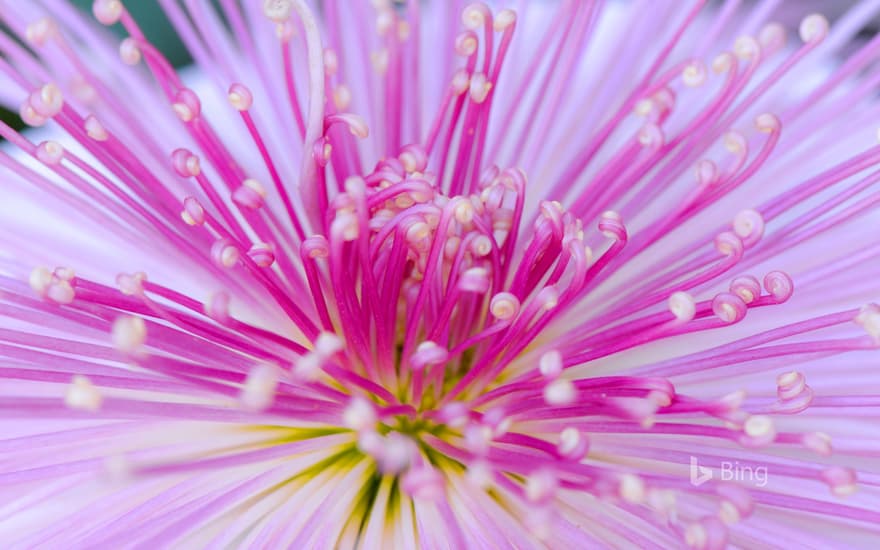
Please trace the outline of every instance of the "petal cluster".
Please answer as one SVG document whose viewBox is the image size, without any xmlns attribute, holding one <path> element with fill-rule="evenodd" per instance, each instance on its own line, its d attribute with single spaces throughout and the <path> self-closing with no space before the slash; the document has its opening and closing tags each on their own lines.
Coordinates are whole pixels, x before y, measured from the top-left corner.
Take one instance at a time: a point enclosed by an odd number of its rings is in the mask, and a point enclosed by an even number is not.
<svg viewBox="0 0 880 550">
<path fill-rule="evenodd" d="M 194 68 L 175 70 L 120 0 L 96 0 L 89 15 L 65 2 L 0 2 L 0 103 L 17 110 L 26 131 L 0 122 L 0 160 L 5 204 L 0 207 L 0 481 L 0 538 L 18 547 L 491 548 L 872 546 L 880 542 L 880 404 L 877 212 L 880 152 L 875 136 L 878 39 L 859 35 L 878 10 L 861 1 L 832 25 L 820 14 L 791 19 L 796 3 L 682 3 L 520 2 L 518 8 L 454 1 L 159 1 L 161 8 L 195 60 Z"/>
</svg>

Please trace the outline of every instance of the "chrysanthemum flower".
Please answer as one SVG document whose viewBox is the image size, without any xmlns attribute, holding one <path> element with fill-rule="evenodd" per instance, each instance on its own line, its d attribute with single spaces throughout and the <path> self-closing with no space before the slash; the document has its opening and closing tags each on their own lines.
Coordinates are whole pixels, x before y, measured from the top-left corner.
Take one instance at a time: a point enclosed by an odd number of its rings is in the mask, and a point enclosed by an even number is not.
<svg viewBox="0 0 880 550">
<path fill-rule="evenodd" d="M 32 2 L 0 1 L 0 97 L 36 129 L 19 133 L 3 124 L 0 283 L 0 539 L 4 548 L 391 548 L 794 547 L 875 546 L 880 542 L 880 374 L 876 349 L 880 341 L 878 201 L 880 149 L 875 143 L 880 40 L 857 34 L 878 11 L 876 2 L 859 3 L 830 26 L 820 14 L 790 19 L 799 2 L 740 3 L 520 1 L 515 11 L 458 1 L 228 0 L 159 1 L 197 63 L 182 74 L 175 71 L 118 0 L 97 0 L 89 17 L 62 1 Z M 125 29 L 122 40 L 99 24 Z"/>
</svg>

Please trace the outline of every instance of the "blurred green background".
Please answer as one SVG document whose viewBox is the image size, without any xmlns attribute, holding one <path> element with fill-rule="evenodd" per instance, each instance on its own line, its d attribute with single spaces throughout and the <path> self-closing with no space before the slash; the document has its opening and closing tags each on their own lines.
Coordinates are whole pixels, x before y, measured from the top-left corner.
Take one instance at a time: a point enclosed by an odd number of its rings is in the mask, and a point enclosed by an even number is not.
<svg viewBox="0 0 880 550">
<path fill-rule="evenodd" d="M 150 42 L 160 49 L 173 65 L 179 67 L 190 63 L 191 59 L 182 43 L 177 36 L 156 0 L 128 0 L 123 3 L 138 22 Z M 18 129 L 23 126 L 17 114 L 0 108 L 0 119 Z M 92 0 L 72 0 L 74 4 L 81 8 L 91 18 L 91 8 Z M 112 30 L 121 36 L 125 33 L 120 25 L 115 25 Z"/>
</svg>

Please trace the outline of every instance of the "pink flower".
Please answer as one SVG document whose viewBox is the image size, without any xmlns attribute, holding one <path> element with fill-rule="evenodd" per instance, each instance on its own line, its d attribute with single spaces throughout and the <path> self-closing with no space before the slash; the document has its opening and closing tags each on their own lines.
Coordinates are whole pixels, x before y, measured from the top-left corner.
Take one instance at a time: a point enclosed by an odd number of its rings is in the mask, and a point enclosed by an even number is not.
<svg viewBox="0 0 880 550">
<path fill-rule="evenodd" d="M 822 15 L 805 16 L 796 37 L 786 37 L 794 2 L 702 6 L 703 2 L 519 2 L 519 11 L 453 1 L 327 0 L 310 8 L 305 0 L 159 2 L 198 65 L 177 74 L 118 0 L 95 0 L 93 17 L 126 31 L 120 40 L 61 0 L 32 3 L 0 0 L 0 101 L 12 103 L 33 132 L 0 125 L 3 197 L 0 256 L 0 541 L 14 548 L 400 548 L 787 547 L 877 546 L 880 541 L 880 372 L 876 367 L 880 328 L 878 240 L 877 37 L 860 44 L 857 33 L 878 11 L 865 1 L 839 17 L 831 31 Z"/>
</svg>

